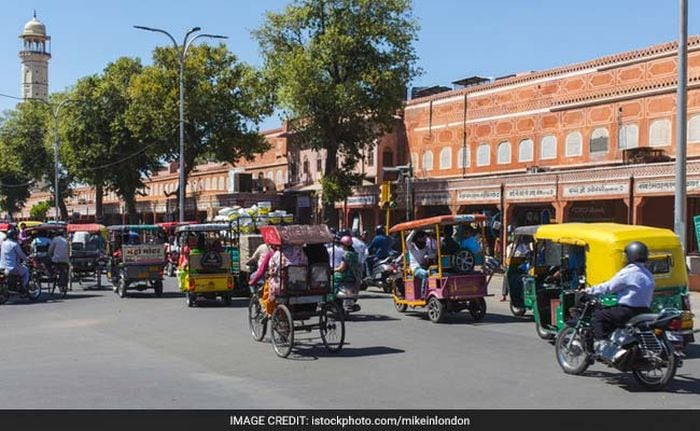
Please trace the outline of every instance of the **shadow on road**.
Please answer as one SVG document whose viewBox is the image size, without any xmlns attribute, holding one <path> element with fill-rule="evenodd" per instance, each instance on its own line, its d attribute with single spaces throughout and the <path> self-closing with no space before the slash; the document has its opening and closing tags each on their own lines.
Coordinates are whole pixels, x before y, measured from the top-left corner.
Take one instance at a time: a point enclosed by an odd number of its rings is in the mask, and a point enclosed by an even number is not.
<svg viewBox="0 0 700 431">
<path fill-rule="evenodd" d="M 686 348 L 684 352 L 686 356 L 685 360 L 689 360 L 696 359 L 700 358 L 700 345 L 696 344 L 689 344 Z"/>
<path fill-rule="evenodd" d="M 457 324 L 455 325 L 466 324 L 472 325 L 495 324 L 518 323 L 532 324 L 532 317 L 517 317 L 509 315 L 499 314 L 491 314 L 487 313 L 482 320 L 476 321 L 473 319 L 468 311 L 460 311 L 462 312 L 451 313 L 447 313 L 442 324 Z M 419 318 L 428 321 L 429 319 L 426 310 L 417 309 L 413 310 L 408 309 L 403 315 Z"/>
<path fill-rule="evenodd" d="M 150 290 L 139 291 L 135 291 L 127 290 L 127 298 L 142 299 L 157 299 L 180 298 L 184 298 L 183 294 L 179 292 L 169 292 L 167 291 L 162 293 L 162 296 L 156 297 L 154 292 L 151 288 Z"/>
<path fill-rule="evenodd" d="M 606 383 L 616 385 L 625 390 L 631 393 L 637 393 L 656 392 L 645 388 L 637 383 L 630 373 L 599 371 L 588 371 L 581 376 L 587 377 L 598 378 L 602 380 Z M 695 395 L 700 394 L 700 379 L 681 373 L 681 368 L 669 385 L 662 392 L 677 394 L 691 394 Z"/>
<path fill-rule="evenodd" d="M 346 318 L 346 322 L 374 322 L 393 321 L 400 320 L 400 319 L 392 317 L 386 315 L 376 314 L 351 314 Z"/>
<path fill-rule="evenodd" d="M 37 301 L 33 301 L 23 298 L 12 297 L 2 306 L 10 306 L 33 305 L 48 303 L 57 303 L 75 299 L 87 299 L 102 296 L 100 295 L 78 293 L 71 293 L 70 291 L 66 297 L 61 297 L 57 294 L 51 295 L 52 294 L 42 292 L 41 296 Z"/>
<path fill-rule="evenodd" d="M 350 347 L 346 344 L 340 351 L 334 353 L 330 352 L 321 344 L 313 344 L 313 345 L 297 342 L 292 352 L 291 360 L 316 360 L 320 358 L 331 357 L 339 358 L 346 357 L 348 358 L 394 354 L 406 353 L 404 350 L 383 346 L 376 346 L 357 348 Z"/>
</svg>

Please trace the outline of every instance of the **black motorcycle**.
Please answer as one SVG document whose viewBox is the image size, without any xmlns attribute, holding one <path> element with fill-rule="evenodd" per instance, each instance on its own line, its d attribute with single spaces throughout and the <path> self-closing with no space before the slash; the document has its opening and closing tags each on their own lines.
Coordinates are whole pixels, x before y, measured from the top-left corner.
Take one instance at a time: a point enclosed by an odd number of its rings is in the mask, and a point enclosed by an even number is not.
<svg viewBox="0 0 700 431">
<path fill-rule="evenodd" d="M 4 270 L 0 270 L 0 304 L 3 304 L 8 301 L 11 295 L 16 295 L 34 301 L 38 299 L 41 295 L 41 285 L 30 279 L 27 289 L 23 287 L 19 276 L 15 274 L 6 274 Z"/>
<path fill-rule="evenodd" d="M 680 324 L 680 312 L 675 309 L 665 309 L 660 313 L 650 313 L 637 315 L 629 320 L 624 327 L 616 329 L 609 338 L 607 347 L 600 353 L 594 352 L 594 341 L 590 323 L 592 312 L 602 306 L 598 298 L 580 291 L 571 293 L 576 295 L 574 307 L 570 310 L 573 319 L 567 322 L 567 326 L 558 333 L 555 344 L 556 356 L 559 364 L 566 374 L 581 375 L 593 362 L 598 361 L 623 372 L 631 372 L 637 383 L 651 390 L 662 390 L 673 378 L 677 369 L 682 366 L 682 359 L 666 336 L 666 331 Z"/>
<path fill-rule="evenodd" d="M 393 251 L 390 255 L 382 259 L 368 259 L 369 272 L 362 282 L 362 290 L 365 290 L 369 287 L 376 287 L 380 289 L 385 293 L 392 293 L 394 278 L 400 273 L 398 260 L 399 253 Z"/>
</svg>

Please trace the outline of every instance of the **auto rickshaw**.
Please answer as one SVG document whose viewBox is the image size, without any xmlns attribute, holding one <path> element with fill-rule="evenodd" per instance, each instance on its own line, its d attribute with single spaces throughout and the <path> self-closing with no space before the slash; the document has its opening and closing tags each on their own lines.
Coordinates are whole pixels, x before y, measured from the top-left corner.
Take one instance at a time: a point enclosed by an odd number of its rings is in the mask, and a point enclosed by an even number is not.
<svg viewBox="0 0 700 431">
<path fill-rule="evenodd" d="M 226 306 L 231 304 L 234 285 L 234 276 L 232 264 L 232 253 L 234 249 L 232 234 L 227 223 L 184 224 L 176 228 L 177 241 L 180 245 L 180 259 L 178 268 L 179 289 L 186 294 L 187 306 L 192 307 L 196 306 L 198 297 L 213 299 L 220 297 Z"/>
<path fill-rule="evenodd" d="M 325 244 L 333 242 L 333 236 L 326 225 L 298 225 L 278 226 L 272 225 L 260 227 L 264 242 L 276 250 L 269 261 L 264 286 L 253 293 L 249 305 L 249 325 L 254 340 L 260 341 L 264 338 L 269 321 L 273 348 L 279 357 L 287 357 L 293 348 L 295 331 L 308 331 L 318 329 L 325 348 L 332 353 L 339 351 L 343 347 L 345 336 L 344 312 L 337 305 L 331 277 L 332 270 Z M 319 323 L 304 323 L 316 317 Z M 295 256 L 296 260 L 290 261 L 290 256 Z"/>
<path fill-rule="evenodd" d="M 86 277 L 94 277 L 97 289 L 101 289 L 102 283 L 101 279 L 103 264 L 103 258 L 109 236 L 107 228 L 100 224 L 88 223 L 90 224 L 67 224 L 67 231 L 70 236 L 69 244 L 70 250 L 69 289 L 72 290 L 73 282 L 77 281 L 80 285 Z"/>
<path fill-rule="evenodd" d="M 142 291 L 153 287 L 156 297 L 162 296 L 163 288 L 163 270 L 165 263 L 165 234 L 162 228 L 156 225 L 116 225 L 107 227 L 109 234 L 107 275 L 113 285 L 113 289 L 122 299 L 126 296 L 128 288 Z"/>
<path fill-rule="evenodd" d="M 179 258 L 179 247 L 176 238 L 176 234 L 175 232 L 177 227 L 188 224 L 194 224 L 197 222 L 191 221 L 187 221 L 183 222 L 166 222 L 156 223 L 164 229 L 167 240 L 166 245 L 166 254 L 167 262 L 165 268 L 165 274 L 173 278 L 177 269 Z"/>
<path fill-rule="evenodd" d="M 46 290 L 53 295 L 57 290 L 60 297 L 66 297 L 69 284 L 68 274 L 70 268 L 66 265 L 60 265 L 52 264 L 49 254 L 50 238 L 60 233 L 65 235 L 66 229 L 65 224 L 51 223 L 31 223 L 31 226 L 26 225 L 24 230 L 27 240 L 24 244 L 23 248 L 30 258 L 30 263 L 31 279 Z"/>
<path fill-rule="evenodd" d="M 682 327 L 668 335 L 675 345 L 685 345 L 693 341 L 693 320 L 688 293 L 688 279 L 683 251 L 677 236 L 671 230 L 643 226 L 608 223 L 566 223 L 559 224 L 520 227 L 514 230 L 514 250 L 505 273 L 509 285 L 511 310 L 514 315 L 521 316 L 530 310 L 533 315 L 537 334 L 544 339 L 552 339 L 571 317 L 570 310 L 574 306 L 576 289 L 581 281 L 590 286 L 607 281 L 626 265 L 624 249 L 627 244 L 635 240 L 645 243 L 650 251 L 647 266 L 654 275 L 656 287 L 651 311 L 657 313 L 666 308 L 675 308 L 682 311 Z M 600 298 L 604 306 L 612 306 L 618 302 L 615 294 Z"/>
<path fill-rule="evenodd" d="M 486 313 L 486 305 L 487 287 L 494 270 L 498 266 L 493 258 L 484 256 L 478 248 L 474 248 L 477 230 L 484 227 L 488 217 L 478 214 L 440 216 L 406 222 L 393 226 L 389 233 L 400 233 L 403 253 L 403 273 L 402 282 L 397 282 L 392 295 L 395 307 L 400 312 L 405 312 L 408 307 L 427 307 L 428 316 L 433 323 L 443 322 L 447 312 L 458 312 L 467 308 L 475 321 L 481 321 Z M 427 270 L 427 278 L 423 287 L 421 279 L 414 276 L 416 264 L 412 265 L 411 251 L 413 238 L 419 232 L 434 234 L 434 242 L 440 244 L 434 248 L 425 247 L 432 250 L 433 256 L 426 257 L 428 262 L 423 269 Z M 454 229 L 458 232 L 454 239 L 451 233 Z M 465 230 L 473 235 L 464 234 Z"/>
</svg>

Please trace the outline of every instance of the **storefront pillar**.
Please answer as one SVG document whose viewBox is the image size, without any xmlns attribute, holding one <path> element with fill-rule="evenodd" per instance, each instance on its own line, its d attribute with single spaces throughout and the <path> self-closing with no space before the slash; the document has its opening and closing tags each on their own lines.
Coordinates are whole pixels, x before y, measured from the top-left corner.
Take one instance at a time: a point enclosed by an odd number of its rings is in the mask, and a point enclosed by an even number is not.
<svg viewBox="0 0 700 431">
<path fill-rule="evenodd" d="M 636 225 L 640 223 L 641 219 L 640 214 L 645 201 L 643 197 L 636 197 L 632 198 L 627 198 L 623 199 L 624 202 L 628 209 L 628 224 Z"/>
<path fill-rule="evenodd" d="M 552 204 L 555 210 L 555 220 L 558 225 L 564 222 L 566 210 L 570 202 L 566 201 L 553 201 Z"/>
</svg>

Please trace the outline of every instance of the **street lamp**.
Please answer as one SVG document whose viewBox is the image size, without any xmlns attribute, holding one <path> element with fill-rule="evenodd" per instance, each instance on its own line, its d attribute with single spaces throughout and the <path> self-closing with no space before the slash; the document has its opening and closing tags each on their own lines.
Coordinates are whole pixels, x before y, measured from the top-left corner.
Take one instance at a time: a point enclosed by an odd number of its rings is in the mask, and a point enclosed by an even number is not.
<svg viewBox="0 0 700 431">
<path fill-rule="evenodd" d="M 179 222 L 185 222 L 185 193 L 186 189 L 185 178 L 185 167 L 184 162 L 185 158 L 184 137 L 184 67 L 186 55 L 190 46 L 196 39 L 204 37 L 218 39 L 227 39 L 227 36 L 208 34 L 199 34 L 190 39 L 192 34 L 201 30 L 201 27 L 194 27 L 187 31 L 185 35 L 181 47 L 177 42 L 175 38 L 167 31 L 160 29 L 142 26 L 132 26 L 137 29 L 165 34 L 172 42 L 175 48 L 178 52 L 178 59 L 180 68 L 179 73 L 179 121 L 180 125 L 179 132 L 179 151 L 180 155 L 179 168 Z"/>
<path fill-rule="evenodd" d="M 4 94 L 0 94 L 1 96 L 18 100 L 23 101 L 27 100 L 38 101 L 47 105 L 51 110 L 54 122 L 54 163 L 55 185 L 54 195 L 55 215 L 56 221 L 60 220 L 60 212 L 59 207 L 60 197 L 59 174 L 59 145 L 58 122 L 58 117 L 60 109 L 69 102 L 73 102 L 80 101 L 77 99 L 65 99 L 58 103 L 55 107 L 48 101 L 40 98 L 22 98 Z"/>
</svg>

